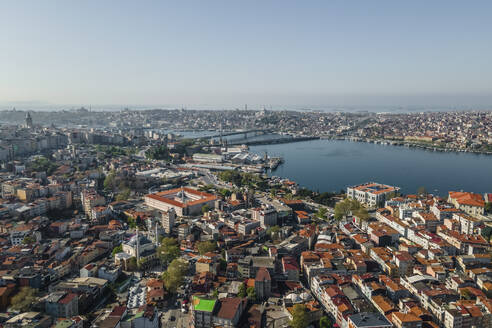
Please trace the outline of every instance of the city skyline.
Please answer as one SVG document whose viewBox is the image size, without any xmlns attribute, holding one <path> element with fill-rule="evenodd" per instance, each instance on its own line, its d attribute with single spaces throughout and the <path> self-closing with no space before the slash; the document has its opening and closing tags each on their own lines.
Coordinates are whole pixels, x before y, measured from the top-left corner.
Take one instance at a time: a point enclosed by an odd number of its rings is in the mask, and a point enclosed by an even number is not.
<svg viewBox="0 0 492 328">
<path fill-rule="evenodd" d="M 26 1 L 21 3 L 4 3 L 0 5 L 1 41 L 9 50 L 0 54 L 0 107 L 11 107 L 85 105 L 104 106 L 191 106 L 241 107 L 245 104 L 253 106 L 402 106 L 461 107 L 475 109 L 489 109 L 492 102 L 492 70 L 487 57 L 492 47 L 486 40 L 491 31 L 488 15 L 491 5 L 485 1 L 467 5 L 457 2 L 368 3 L 312 2 L 308 5 L 297 2 L 262 2 L 232 3 L 224 1 L 176 3 L 148 2 L 145 7 L 128 2 L 89 2 L 69 4 L 55 1 L 39 3 Z"/>
</svg>

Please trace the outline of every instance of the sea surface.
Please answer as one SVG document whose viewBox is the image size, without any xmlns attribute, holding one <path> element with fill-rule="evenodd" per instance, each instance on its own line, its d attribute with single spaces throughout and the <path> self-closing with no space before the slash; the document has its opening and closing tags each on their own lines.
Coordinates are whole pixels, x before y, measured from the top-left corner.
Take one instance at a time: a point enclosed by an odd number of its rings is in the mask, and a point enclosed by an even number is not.
<svg viewBox="0 0 492 328">
<path fill-rule="evenodd" d="M 294 180 L 301 186 L 317 191 L 339 191 L 349 186 L 371 181 L 398 186 L 403 194 L 411 194 L 416 192 L 418 188 L 422 186 L 426 188 L 428 192 L 444 196 L 450 191 L 457 191 L 461 190 L 480 193 L 488 192 L 492 194 L 492 156 L 478 154 L 430 151 L 400 146 L 382 145 L 369 143 L 334 140 L 313 140 L 304 142 L 251 146 L 249 151 L 263 155 L 266 151 L 269 156 L 282 156 L 286 162 L 269 174 Z"/>
</svg>

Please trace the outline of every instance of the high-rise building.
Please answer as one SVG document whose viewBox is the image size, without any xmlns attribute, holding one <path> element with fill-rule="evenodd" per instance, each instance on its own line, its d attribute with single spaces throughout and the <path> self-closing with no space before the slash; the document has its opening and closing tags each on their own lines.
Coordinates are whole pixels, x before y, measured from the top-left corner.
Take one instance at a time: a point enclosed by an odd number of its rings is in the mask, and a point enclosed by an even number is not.
<svg viewBox="0 0 492 328">
<path fill-rule="evenodd" d="M 253 219 L 256 220 L 260 221 L 261 226 L 262 228 L 266 228 L 270 226 L 273 226 L 277 224 L 278 213 L 274 207 L 269 205 L 268 206 L 264 206 L 253 211 Z"/>
<path fill-rule="evenodd" d="M 269 273 L 267 269 L 263 267 L 261 267 L 258 271 L 255 278 L 254 285 L 255 291 L 258 299 L 262 300 L 266 299 L 270 297 L 271 291 L 271 278 Z"/>
<path fill-rule="evenodd" d="M 170 208 L 167 212 L 161 212 L 161 223 L 165 232 L 170 235 L 175 224 L 176 218 L 176 212 L 174 208 Z"/>
</svg>

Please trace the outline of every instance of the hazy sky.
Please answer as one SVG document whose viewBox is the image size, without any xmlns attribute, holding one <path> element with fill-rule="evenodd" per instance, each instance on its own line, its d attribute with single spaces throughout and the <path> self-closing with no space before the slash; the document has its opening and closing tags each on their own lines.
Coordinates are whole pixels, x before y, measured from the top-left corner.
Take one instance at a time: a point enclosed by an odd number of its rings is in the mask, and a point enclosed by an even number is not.
<svg viewBox="0 0 492 328">
<path fill-rule="evenodd" d="M 332 1 L 240 0 L 112 1 L 23 1 L 0 1 L 0 104 L 31 102 L 62 104 L 235 104 L 323 105 L 328 104 L 449 104 L 492 105 L 492 1 Z"/>
</svg>

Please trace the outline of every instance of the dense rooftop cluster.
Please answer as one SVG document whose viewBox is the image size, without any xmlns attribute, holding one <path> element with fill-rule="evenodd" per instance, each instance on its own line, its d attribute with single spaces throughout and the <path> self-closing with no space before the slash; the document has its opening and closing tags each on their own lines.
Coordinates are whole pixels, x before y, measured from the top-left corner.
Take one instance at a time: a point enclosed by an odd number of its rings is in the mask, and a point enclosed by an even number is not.
<svg viewBox="0 0 492 328">
<path fill-rule="evenodd" d="M 31 126 L 35 123 L 47 127 L 57 126 L 64 129 L 39 131 L 34 138 L 45 139 L 43 146 L 32 144 L 28 147 L 44 147 L 48 144 L 65 142 L 66 134 L 70 138 L 81 138 L 96 143 L 135 144 L 142 142 L 141 137 L 146 133 L 155 133 L 154 138 L 161 138 L 166 135 L 163 131 L 176 130 L 206 130 L 223 131 L 260 129 L 289 135 L 336 138 L 347 138 L 371 142 L 385 142 L 441 150 L 468 151 L 492 153 L 492 112 L 484 111 L 387 113 L 302 111 L 234 110 L 148 110 L 92 111 L 82 108 L 68 111 L 27 113 L 20 111 L 2 111 L 0 124 L 28 124 L 26 116 L 30 114 Z M 26 139 L 26 135 L 11 131 L 3 136 L 10 139 Z M 66 128 L 75 129 L 68 132 Z M 0 157 L 2 152 L 0 143 Z"/>
<path fill-rule="evenodd" d="M 423 328 L 492 327 L 492 263 L 490 239 L 492 234 L 492 195 L 453 190 L 444 198 L 421 191 L 416 195 L 400 195 L 398 187 L 372 182 L 347 187 L 346 194 L 319 194 L 299 187 L 295 181 L 263 175 L 263 170 L 281 160 L 249 154 L 246 147 L 225 147 L 201 141 L 179 140 L 175 136 L 154 132 L 95 130 L 80 128 L 42 128 L 36 125 L 36 114 L 24 127 L 4 126 L 0 131 L 6 152 L 0 159 L 0 327 L 7 327 L 226 327 L 330 327 L 357 328 L 374 327 Z M 311 126 L 314 133 L 329 133 L 333 123 L 334 135 L 351 131 L 373 137 L 403 136 L 398 130 L 374 133 L 389 120 L 412 120 L 415 115 L 441 132 L 432 122 L 446 120 L 468 128 L 446 127 L 460 135 L 491 138 L 486 125 L 468 126 L 474 118 L 486 123 L 490 114 L 476 113 L 418 114 L 406 115 L 338 114 L 236 111 L 221 118 L 220 113 L 175 111 L 184 126 L 213 114 L 222 128 L 237 128 L 235 121 L 260 122 L 267 128 L 275 119 L 279 129 L 303 133 L 303 126 Z M 134 123 L 148 114 L 150 126 L 173 120 L 169 116 L 159 123 L 158 116 L 169 114 L 161 111 L 138 112 L 124 111 L 110 115 L 118 125 L 117 114 Z M 435 138 L 444 138 L 445 134 L 433 133 Z M 94 113 L 81 111 L 82 118 Z"/>
</svg>

